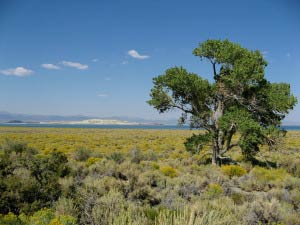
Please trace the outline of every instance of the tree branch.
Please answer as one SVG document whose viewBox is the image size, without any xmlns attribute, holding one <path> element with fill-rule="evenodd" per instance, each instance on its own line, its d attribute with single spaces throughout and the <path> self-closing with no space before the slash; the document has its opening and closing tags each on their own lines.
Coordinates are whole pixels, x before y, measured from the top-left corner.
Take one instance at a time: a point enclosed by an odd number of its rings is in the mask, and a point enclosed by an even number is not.
<svg viewBox="0 0 300 225">
<path fill-rule="evenodd" d="M 186 113 L 194 114 L 193 113 L 193 111 L 188 109 L 186 109 L 182 106 L 177 105 L 173 104 L 172 103 L 171 107 L 179 109 L 185 112 Z"/>
<path fill-rule="evenodd" d="M 217 80 L 217 75 L 218 77 L 216 70 L 216 63 L 214 62 L 212 62 L 214 75 L 214 79 Z"/>
<path fill-rule="evenodd" d="M 234 147 L 240 146 L 239 145 L 239 143 L 234 143 L 236 144 L 228 145 L 230 146 L 226 147 L 226 149 L 222 150 L 224 151 L 221 151 L 219 155 L 223 155 L 224 154 Z"/>
<path fill-rule="evenodd" d="M 232 148 L 239 145 L 237 144 L 239 143 L 234 144 L 230 144 L 234 133 L 235 133 L 235 129 L 236 125 L 233 123 L 232 123 L 228 131 L 229 134 L 228 135 L 226 141 L 226 147 L 222 152 L 221 150 L 220 155 L 223 155 L 224 154 Z"/>
</svg>

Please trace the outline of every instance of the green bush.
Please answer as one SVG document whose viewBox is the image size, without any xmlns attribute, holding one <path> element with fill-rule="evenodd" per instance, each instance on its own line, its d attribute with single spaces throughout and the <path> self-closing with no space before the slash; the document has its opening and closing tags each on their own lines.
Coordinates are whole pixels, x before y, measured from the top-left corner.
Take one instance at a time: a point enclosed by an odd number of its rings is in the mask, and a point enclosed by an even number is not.
<svg viewBox="0 0 300 225">
<path fill-rule="evenodd" d="M 241 193 L 238 193 L 234 192 L 236 193 L 232 193 L 230 196 L 232 200 L 233 200 L 235 204 L 239 205 L 243 204 L 245 200 L 245 196 Z"/>
<path fill-rule="evenodd" d="M 45 208 L 46 209 L 42 209 L 36 212 L 30 217 L 30 221 L 29 221 L 31 225 L 48 225 L 53 218 L 54 220 L 55 216 L 53 210 Z"/>
<path fill-rule="evenodd" d="M 170 166 L 164 166 L 160 168 L 161 172 L 166 176 L 173 178 L 178 176 L 178 173 L 176 169 Z"/>
<path fill-rule="evenodd" d="M 131 150 L 130 153 L 131 162 L 139 164 L 139 163 L 145 158 L 140 149 L 136 148 L 135 148 Z"/>
<path fill-rule="evenodd" d="M 242 167 L 237 165 L 225 165 L 221 167 L 221 169 L 223 173 L 231 178 L 235 176 L 239 177 L 242 176 L 248 172 Z"/>
<path fill-rule="evenodd" d="M 28 220 L 26 216 L 24 215 L 20 215 L 18 216 L 14 214 L 11 212 L 7 213 L 9 214 L 3 215 L 0 214 L 0 224 L 3 225 L 28 225 Z"/>
<path fill-rule="evenodd" d="M 6 214 L 10 212 L 17 214 L 24 212 L 25 213 L 32 213 L 44 207 L 50 207 L 54 201 L 55 201 L 61 196 L 61 190 L 58 178 L 66 176 L 69 172 L 69 168 L 67 164 L 68 161 L 66 155 L 60 152 L 52 152 L 48 155 L 34 155 L 31 153 L 26 152 L 16 154 L 16 149 L 14 146 L 11 150 L 7 149 L 4 154 L 0 155 L 0 186 L 1 190 L 0 201 L 0 213 Z"/>
<path fill-rule="evenodd" d="M 114 161 L 119 164 L 123 162 L 124 162 L 125 158 L 124 154 L 120 152 L 114 152 L 107 158 Z"/>
<path fill-rule="evenodd" d="M 206 191 L 206 195 L 211 199 L 213 198 L 217 198 L 221 196 L 223 193 L 223 188 L 218 184 L 212 183 L 210 184 L 209 184 Z"/>
<path fill-rule="evenodd" d="M 153 163 L 152 161 L 151 166 L 154 170 L 158 170 L 160 167 L 158 163 L 154 162 Z"/>
<path fill-rule="evenodd" d="M 267 191 L 275 187 L 280 187 L 282 188 L 287 187 L 290 185 L 288 181 L 290 177 L 290 176 L 285 170 L 281 169 L 268 169 L 260 167 L 256 167 L 254 168 L 253 168 L 245 179 L 240 178 L 240 186 L 246 190 L 249 191 L 254 191 L 252 190 L 261 191 Z"/>
<path fill-rule="evenodd" d="M 79 147 L 81 148 L 78 148 L 74 151 L 73 156 L 76 161 L 85 161 L 89 158 L 91 157 L 92 151 L 90 149 L 83 147 Z"/>
<path fill-rule="evenodd" d="M 278 200 L 274 199 L 272 199 L 268 201 L 262 199 L 258 199 L 253 202 L 250 205 L 247 211 L 247 213 L 243 219 L 248 224 L 261 224 L 266 225 L 275 224 L 279 224 L 282 219 L 280 211 L 280 206 Z"/>
<path fill-rule="evenodd" d="M 103 159 L 99 158 L 91 157 L 87 159 L 85 163 L 86 166 L 88 167 L 96 163 L 97 162 L 101 161 Z"/>
</svg>

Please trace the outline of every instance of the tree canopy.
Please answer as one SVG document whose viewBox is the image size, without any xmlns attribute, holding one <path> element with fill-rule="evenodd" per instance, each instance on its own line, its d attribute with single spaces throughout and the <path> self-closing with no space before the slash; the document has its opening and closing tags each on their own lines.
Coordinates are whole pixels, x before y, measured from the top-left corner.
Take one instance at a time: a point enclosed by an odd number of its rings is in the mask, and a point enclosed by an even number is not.
<svg viewBox="0 0 300 225">
<path fill-rule="evenodd" d="M 212 164 L 220 164 L 224 154 L 234 147 L 240 147 L 244 156 L 248 159 L 252 159 L 258 151 L 261 144 L 267 144 L 271 147 L 275 145 L 278 138 L 285 133 L 281 126 L 281 122 L 285 116 L 295 105 L 297 101 L 290 91 L 290 85 L 285 83 L 272 83 L 264 78 L 264 71 L 267 64 L 263 56 L 258 50 L 252 51 L 242 47 L 239 44 L 233 43 L 228 40 L 207 40 L 194 49 L 193 54 L 201 59 L 210 63 L 212 67 L 212 74 L 214 82 L 212 83 L 196 74 L 189 72 L 182 67 L 174 67 L 166 70 L 164 74 L 158 76 L 153 79 L 154 86 L 150 92 L 151 99 L 147 102 L 161 113 L 176 109 L 180 110 L 182 114 L 179 120 L 181 124 L 189 123 L 191 128 L 201 128 L 206 130 L 206 132 L 194 135 L 186 141 L 186 149 L 195 153 L 200 151 L 206 143 L 212 143 Z M 232 139 L 236 132 L 240 134 L 238 140 L 232 144 Z"/>
</svg>

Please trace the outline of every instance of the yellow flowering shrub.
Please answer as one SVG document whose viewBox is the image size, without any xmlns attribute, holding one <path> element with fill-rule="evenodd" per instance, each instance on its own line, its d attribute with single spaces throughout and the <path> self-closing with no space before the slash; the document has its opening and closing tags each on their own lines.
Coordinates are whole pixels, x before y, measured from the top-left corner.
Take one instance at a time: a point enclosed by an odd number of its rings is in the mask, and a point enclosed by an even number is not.
<svg viewBox="0 0 300 225">
<path fill-rule="evenodd" d="M 221 167 L 221 169 L 223 173 L 231 178 L 235 176 L 239 177 L 242 176 L 247 173 L 246 169 L 245 169 L 242 167 L 238 165 L 225 165 Z"/>
<path fill-rule="evenodd" d="M 170 166 L 162 166 L 164 167 L 160 167 L 162 168 L 160 169 L 162 173 L 166 176 L 173 178 L 178 176 L 178 173 L 176 169 Z"/>
</svg>

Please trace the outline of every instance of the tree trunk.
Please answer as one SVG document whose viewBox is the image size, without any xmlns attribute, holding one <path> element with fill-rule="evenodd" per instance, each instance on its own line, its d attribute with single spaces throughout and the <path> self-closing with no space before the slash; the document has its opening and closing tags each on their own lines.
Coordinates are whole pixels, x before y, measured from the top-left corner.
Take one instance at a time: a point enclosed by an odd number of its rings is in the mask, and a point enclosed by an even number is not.
<svg viewBox="0 0 300 225">
<path fill-rule="evenodd" d="M 213 148 L 212 163 L 214 165 L 218 165 L 220 164 L 218 156 L 219 156 L 220 150 L 218 143 L 218 136 L 217 134 L 215 138 L 214 136 L 213 144 Z"/>
<path fill-rule="evenodd" d="M 219 99 L 217 103 L 215 112 L 213 114 L 213 120 L 215 129 L 214 130 L 213 145 L 213 149 L 212 164 L 215 165 L 220 165 L 220 162 L 219 155 L 223 145 L 223 142 L 224 134 L 222 130 L 220 130 L 219 125 L 219 121 L 220 119 L 223 115 L 224 107 L 224 103 Z"/>
</svg>

